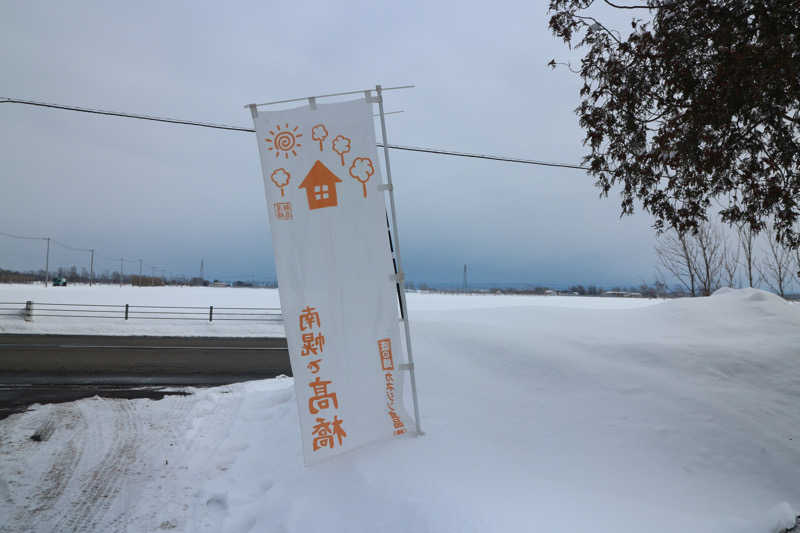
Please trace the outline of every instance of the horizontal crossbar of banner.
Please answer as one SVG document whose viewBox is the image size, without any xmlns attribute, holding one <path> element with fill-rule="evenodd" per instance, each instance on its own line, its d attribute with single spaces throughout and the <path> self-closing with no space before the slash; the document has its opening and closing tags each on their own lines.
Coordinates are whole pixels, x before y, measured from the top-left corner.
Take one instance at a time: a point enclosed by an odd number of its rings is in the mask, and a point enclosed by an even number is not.
<svg viewBox="0 0 800 533">
<path fill-rule="evenodd" d="M 128 118 L 216 129 L 254 133 L 255 129 L 245 127 L 215 123 L 185 120 L 170 118 L 88 108 L 36 101 L 10 98 L 0 98 L 0 103 L 14 103 L 41 107 Z M 396 150 L 480 159 L 525 164 L 583 170 L 589 170 L 588 167 L 574 164 L 542 161 L 494 154 L 483 154 L 454 151 L 434 148 L 407 146 L 388 144 L 387 148 Z M 377 143 L 377 147 L 383 147 L 382 143 Z M 364 91 L 356 91 L 360 93 Z"/>
<path fill-rule="evenodd" d="M 297 98 L 269 102 L 258 104 L 250 104 L 243 107 L 247 108 L 251 105 L 255 105 L 256 107 L 301 101 L 313 99 L 359 94 L 375 90 L 374 88 L 361 90 L 335 93 Z M 415 85 L 406 85 L 404 86 L 387 87 L 380 90 L 384 91 L 415 88 Z"/>
</svg>

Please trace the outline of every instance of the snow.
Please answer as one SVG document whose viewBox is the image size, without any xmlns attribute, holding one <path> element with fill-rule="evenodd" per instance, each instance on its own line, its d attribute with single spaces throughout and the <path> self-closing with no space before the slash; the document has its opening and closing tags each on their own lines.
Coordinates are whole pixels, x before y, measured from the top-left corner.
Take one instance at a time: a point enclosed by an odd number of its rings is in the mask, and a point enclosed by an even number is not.
<svg viewBox="0 0 800 533">
<path fill-rule="evenodd" d="M 409 298 L 424 435 L 378 444 L 304 469 L 291 379 L 283 378 L 196 390 L 189 397 L 169 396 L 160 401 L 87 399 L 66 404 L 40 406 L 0 422 L 0 518 L 0 530 L 164 531 L 209 532 L 433 531 L 437 532 L 576 531 L 609 532 L 776 532 L 793 524 L 800 505 L 800 309 L 763 290 L 744 289 L 701 298 L 662 302 L 630 299 L 411 294 Z M 55 429 L 47 441 L 33 443 L 29 435 L 49 424 Z"/>
</svg>

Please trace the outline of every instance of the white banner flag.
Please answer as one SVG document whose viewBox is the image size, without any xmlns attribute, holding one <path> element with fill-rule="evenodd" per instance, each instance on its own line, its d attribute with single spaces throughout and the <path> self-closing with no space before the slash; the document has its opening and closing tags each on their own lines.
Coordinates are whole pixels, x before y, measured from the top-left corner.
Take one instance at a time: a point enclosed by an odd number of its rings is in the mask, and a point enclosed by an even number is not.
<svg viewBox="0 0 800 533">
<path fill-rule="evenodd" d="M 411 429 L 402 396 L 402 375 L 398 369 L 403 349 L 400 336 L 399 311 L 393 265 L 388 239 L 383 183 L 377 157 L 372 105 L 363 100 L 270 112 L 259 112 L 254 120 L 262 166 L 284 322 L 294 378 L 306 465 L 371 442 L 402 435 Z"/>
</svg>

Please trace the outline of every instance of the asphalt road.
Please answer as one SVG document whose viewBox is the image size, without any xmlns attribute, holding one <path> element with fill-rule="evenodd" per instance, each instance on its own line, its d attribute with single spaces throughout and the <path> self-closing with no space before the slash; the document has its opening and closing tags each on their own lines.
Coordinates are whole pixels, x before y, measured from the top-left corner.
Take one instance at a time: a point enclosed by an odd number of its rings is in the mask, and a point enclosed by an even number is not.
<svg viewBox="0 0 800 533">
<path fill-rule="evenodd" d="M 49 403 L 73 400 L 96 395 L 121 398 L 147 397 L 157 399 L 176 392 L 164 388 L 189 385 L 198 386 L 218 385 L 291 374 L 286 339 L 280 338 L 127 337 L 63 335 L 0 335 L 0 419 L 33 403 Z"/>
</svg>

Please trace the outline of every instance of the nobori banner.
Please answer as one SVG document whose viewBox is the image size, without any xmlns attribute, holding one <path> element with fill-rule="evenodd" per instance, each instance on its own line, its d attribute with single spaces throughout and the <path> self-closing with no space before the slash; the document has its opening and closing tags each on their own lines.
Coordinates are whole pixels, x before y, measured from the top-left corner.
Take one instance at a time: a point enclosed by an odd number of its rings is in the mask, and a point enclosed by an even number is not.
<svg viewBox="0 0 800 533">
<path fill-rule="evenodd" d="M 262 167 L 284 321 L 295 384 L 305 460 L 308 464 L 377 440 L 395 438 L 411 430 L 404 406 L 399 362 L 403 349 L 399 324 L 399 311 L 393 265 L 388 239 L 382 175 L 377 160 L 372 104 L 363 100 L 302 107 L 290 110 L 258 113 L 254 118 Z"/>
</svg>

